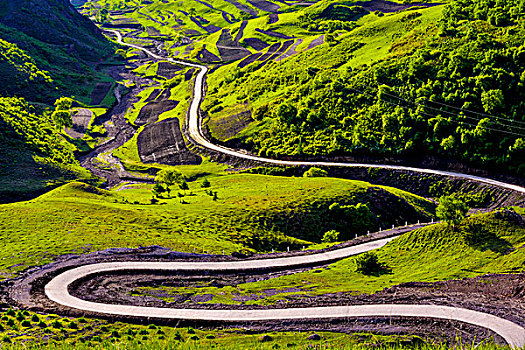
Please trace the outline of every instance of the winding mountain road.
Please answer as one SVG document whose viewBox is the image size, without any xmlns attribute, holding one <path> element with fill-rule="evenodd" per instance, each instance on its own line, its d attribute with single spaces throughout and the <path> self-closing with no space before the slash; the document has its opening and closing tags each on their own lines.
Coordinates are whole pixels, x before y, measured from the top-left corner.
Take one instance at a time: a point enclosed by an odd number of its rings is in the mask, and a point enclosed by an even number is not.
<svg viewBox="0 0 525 350">
<path fill-rule="evenodd" d="M 68 288 L 74 282 L 96 274 L 120 271 L 146 270 L 157 271 L 220 271 L 229 272 L 278 268 L 287 268 L 333 261 L 382 247 L 395 237 L 392 237 L 347 248 L 316 254 L 282 258 L 224 262 L 132 262 L 104 263 L 81 266 L 64 272 L 53 278 L 45 287 L 45 292 L 48 298 L 57 303 L 72 308 L 98 313 L 127 316 L 214 321 L 253 321 L 295 319 L 319 319 L 353 317 L 387 317 L 394 316 L 431 318 L 460 321 L 489 329 L 502 336 L 509 345 L 515 348 L 525 347 L 525 329 L 510 321 L 488 314 L 462 308 L 434 305 L 389 304 L 321 307 L 254 310 L 214 310 L 144 307 L 108 304 L 86 301 L 73 296 L 69 293 Z M 282 165 L 294 165 L 386 168 L 396 170 L 403 170 L 456 177 L 490 184 L 525 194 L 525 188 L 481 177 L 445 171 L 388 165 L 321 162 L 282 161 L 254 156 L 212 144 L 202 134 L 200 124 L 199 109 L 203 94 L 204 78 L 208 70 L 205 66 L 176 60 L 159 56 L 144 48 L 123 42 L 119 31 L 110 31 L 116 34 L 119 43 L 142 50 L 158 60 L 165 60 L 200 69 L 195 82 L 194 97 L 190 107 L 189 122 L 189 132 L 195 142 L 206 148 L 243 159 Z"/>
</svg>

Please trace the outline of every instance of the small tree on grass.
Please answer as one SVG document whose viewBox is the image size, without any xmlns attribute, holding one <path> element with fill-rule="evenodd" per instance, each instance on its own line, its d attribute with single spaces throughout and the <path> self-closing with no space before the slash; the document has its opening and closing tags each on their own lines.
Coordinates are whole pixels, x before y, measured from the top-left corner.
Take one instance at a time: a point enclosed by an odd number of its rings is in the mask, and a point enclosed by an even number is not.
<svg viewBox="0 0 525 350">
<path fill-rule="evenodd" d="M 55 101 L 55 109 L 51 116 L 56 126 L 60 129 L 64 127 L 72 127 L 73 125 L 71 113 L 71 109 L 73 100 L 67 97 L 61 97 Z"/>
<path fill-rule="evenodd" d="M 379 261 L 377 255 L 373 252 L 366 252 L 358 257 L 356 260 L 356 271 L 366 275 L 370 275 L 379 274 L 385 270 L 385 268 Z"/>
<path fill-rule="evenodd" d="M 206 178 L 205 178 L 202 183 L 201 186 L 203 188 L 207 188 L 211 187 L 211 185 L 210 181 Z"/>
<path fill-rule="evenodd" d="M 155 178 L 155 182 L 158 184 L 164 184 L 166 185 L 166 189 L 168 193 L 171 191 L 170 186 L 177 184 L 181 185 L 184 181 L 185 183 L 185 178 L 183 174 L 182 174 L 176 170 L 170 169 L 165 169 L 158 172 Z"/>
<path fill-rule="evenodd" d="M 166 190 L 162 184 L 160 183 L 155 183 L 153 187 L 152 191 L 155 197 L 160 197 L 162 193 L 166 192 Z M 169 192 L 168 190 L 168 194 L 169 196 Z"/>
<path fill-rule="evenodd" d="M 454 227 L 460 223 L 466 216 L 469 210 L 468 206 L 465 202 L 458 198 L 452 195 L 448 196 L 443 196 L 439 199 L 439 203 L 436 209 L 436 214 L 438 218 L 446 223 L 450 226 Z"/>
<path fill-rule="evenodd" d="M 325 234 L 323 236 L 321 241 L 324 243 L 329 243 L 338 241 L 340 233 L 338 231 L 334 230 L 332 230 L 325 232 Z"/>
<path fill-rule="evenodd" d="M 327 177 L 328 175 L 327 171 L 324 170 L 319 168 L 313 167 L 312 167 L 303 174 L 303 177 Z"/>
</svg>

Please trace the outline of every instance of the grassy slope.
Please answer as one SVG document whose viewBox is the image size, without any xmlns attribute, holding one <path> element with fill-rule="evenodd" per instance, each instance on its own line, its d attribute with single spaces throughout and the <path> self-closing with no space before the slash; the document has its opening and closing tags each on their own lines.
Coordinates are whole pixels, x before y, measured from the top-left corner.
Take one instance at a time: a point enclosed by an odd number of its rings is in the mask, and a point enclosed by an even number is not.
<svg viewBox="0 0 525 350">
<path fill-rule="evenodd" d="M 332 72 L 336 76 L 350 68 L 382 60 L 389 55 L 389 48 L 393 42 L 436 21 L 440 17 L 443 5 L 415 11 L 421 13 L 420 22 L 414 27 L 407 30 L 404 23 L 400 20 L 407 12 L 394 13 L 379 17 L 375 14 L 370 14 L 358 20 L 359 27 L 349 33 L 343 33 L 337 39 L 339 43 L 333 47 L 325 43 L 313 49 L 298 54 L 279 63 L 269 63 L 262 69 L 253 71 L 251 65 L 241 70 L 242 79 L 229 79 L 230 72 L 236 63 L 220 68 L 208 76 L 208 92 L 207 97 L 203 104 L 203 109 L 207 110 L 216 105 L 218 100 L 225 108 L 233 106 L 244 100 L 248 97 L 249 103 L 255 108 L 265 104 L 276 105 L 292 96 L 301 85 L 300 81 L 305 72 L 305 67 L 313 67 Z M 296 48 L 297 51 L 306 50 L 309 43 L 324 33 L 312 33 L 306 37 L 300 30 L 292 33 L 304 38 L 303 43 Z M 299 14 L 286 14 L 280 21 L 270 27 L 281 28 L 293 28 L 290 18 Z M 239 138 L 248 138 L 259 131 L 258 123 L 254 123 L 239 134 Z M 276 88 L 259 95 L 256 92 L 259 86 L 268 86 L 282 80 L 288 83 L 277 83 Z M 349 51 L 349 47 L 357 41 L 363 45 L 356 50 Z M 221 117 L 220 113 L 212 114 L 211 118 Z M 291 29 L 286 29 L 287 34 L 292 34 Z M 244 31 L 250 33 L 250 25 Z M 326 57 L 332 58 L 327 61 Z"/>
<path fill-rule="evenodd" d="M 377 276 L 367 276 L 355 271 L 355 258 L 346 259 L 333 264 L 326 268 L 276 278 L 264 281 L 223 288 L 207 287 L 195 289 L 164 288 L 175 294 L 181 293 L 212 294 L 217 295 L 211 302 L 240 303 L 231 299 L 240 295 L 256 294 L 262 296 L 263 300 L 246 302 L 250 304 L 261 304 L 272 303 L 292 295 L 316 295 L 341 292 L 354 293 L 373 293 L 397 284 L 416 281 L 427 282 L 470 277 L 491 273 L 511 273 L 522 272 L 525 261 L 525 227 L 494 212 L 471 217 L 454 231 L 444 224 L 437 225 L 417 230 L 406 234 L 377 251 L 380 261 L 391 269 L 391 273 L 387 273 Z M 269 289 L 283 290 L 279 294 L 269 297 L 262 294 Z M 471 233 L 476 235 L 478 244 L 468 238 Z M 517 209 L 523 216 L 525 209 Z M 286 292 L 291 288 L 294 292 Z M 148 293 L 147 287 L 143 292 Z"/>
<path fill-rule="evenodd" d="M 330 229 L 330 223 L 321 217 L 321 209 L 336 201 L 342 204 L 368 200 L 370 184 L 363 182 L 324 178 L 288 178 L 246 174 L 211 177 L 212 190 L 218 192 L 218 200 L 214 201 L 200 186 L 200 181 L 189 183 L 190 189 L 184 199 L 188 204 L 181 204 L 174 189 L 172 193 L 173 198 L 160 200 L 164 205 L 149 205 L 151 197 L 150 186 L 133 186 L 128 190 L 107 192 L 76 183 L 63 186 L 29 202 L 0 205 L 0 236 L 2 240 L 0 269 L 5 273 L 8 267 L 21 264 L 10 269 L 11 274 L 28 266 L 46 264 L 56 254 L 104 249 L 108 247 L 131 247 L 159 245 L 182 251 L 193 251 L 219 254 L 248 249 L 254 251 L 283 250 L 288 246 L 297 248 L 310 243 L 300 238 L 321 234 Z M 412 200 L 421 204 L 423 199 L 413 196 Z M 310 221 L 319 223 L 313 227 L 307 226 Z M 194 171 L 191 166 L 187 171 Z"/>
<path fill-rule="evenodd" d="M 274 344 L 282 344 L 293 349 L 302 349 L 313 346 L 324 346 L 328 348 L 339 349 L 346 347 L 350 348 L 360 343 L 377 344 L 385 342 L 396 344 L 400 341 L 411 340 L 411 336 L 385 336 L 369 334 L 358 334 L 354 335 L 324 332 L 316 332 L 323 340 L 315 341 L 307 339 L 311 332 L 270 332 L 265 334 L 271 337 L 271 341 L 260 342 L 261 335 L 241 329 L 227 329 L 201 330 L 190 328 L 159 326 L 153 324 L 147 325 L 128 324 L 120 322 L 112 323 L 104 320 L 83 318 L 66 318 L 55 315 L 42 315 L 26 311 L 7 311 L 0 314 L 0 339 L 3 349 L 136 349 L 205 349 L 213 348 L 228 349 L 275 349 Z"/>
</svg>

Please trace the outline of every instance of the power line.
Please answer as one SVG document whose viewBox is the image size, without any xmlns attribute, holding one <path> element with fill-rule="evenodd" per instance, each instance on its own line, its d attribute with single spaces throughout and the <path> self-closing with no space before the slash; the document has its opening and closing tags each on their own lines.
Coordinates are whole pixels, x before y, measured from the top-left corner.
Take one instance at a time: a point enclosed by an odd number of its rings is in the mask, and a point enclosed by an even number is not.
<svg viewBox="0 0 525 350">
<path fill-rule="evenodd" d="M 460 117 L 469 119 L 480 122 L 480 119 L 475 118 L 469 116 L 456 114 L 451 112 L 420 104 L 388 93 L 384 92 L 383 94 L 390 96 L 410 104 L 412 104 L 426 108 L 429 108 L 441 112 L 449 113 L 452 117 Z M 484 128 L 492 130 L 520 136 L 525 136 L 525 135 L 514 133 L 510 131 L 503 130 L 492 128 L 486 127 Z M 525 128 L 514 126 L 506 125 L 502 124 L 501 126 L 505 127 L 514 128 L 520 129 L 525 131 Z M 468 125 L 477 126 L 464 121 L 460 121 Z M 365 87 L 375 88 L 365 84 L 361 84 L 361 86 L 367 86 Z M 437 115 L 432 116 L 437 118 Z M 491 120 L 492 124 L 495 122 Z M 384 100 L 382 101 L 389 102 Z M 401 106 L 398 103 L 397 105 Z M 423 114 L 425 113 L 419 112 Z"/>
<path fill-rule="evenodd" d="M 495 132 L 499 132 L 515 136 L 524 137 L 525 137 L 525 134 L 521 134 L 510 131 L 502 130 L 489 127 L 483 127 L 487 130 L 490 130 Z M 452 119 L 448 119 L 451 121 L 458 124 L 463 124 L 475 127 L 478 125 L 462 121 Z M 364 91 L 354 88 L 350 88 L 350 89 L 373 98 L 377 98 L 377 96 L 375 96 Z M 409 108 L 409 107 L 393 102 L 385 100 L 381 100 L 383 101 L 390 104 L 398 106 L 406 110 Z M 438 116 L 436 115 L 428 114 L 428 113 L 420 111 L 419 113 L 428 117 L 434 118 Z"/>
</svg>

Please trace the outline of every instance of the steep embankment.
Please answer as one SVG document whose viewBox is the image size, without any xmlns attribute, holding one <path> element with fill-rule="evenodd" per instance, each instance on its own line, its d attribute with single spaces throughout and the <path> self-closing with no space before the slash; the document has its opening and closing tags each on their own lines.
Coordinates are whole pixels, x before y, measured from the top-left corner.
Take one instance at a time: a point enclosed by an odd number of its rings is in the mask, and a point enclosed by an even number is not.
<svg viewBox="0 0 525 350">
<path fill-rule="evenodd" d="M 93 23 L 79 14 L 66 0 L 5 0 L 0 3 L 0 108 L 0 138 L 2 145 L 0 152 L 0 202 L 14 201 L 33 196 L 42 191 L 49 185 L 68 178 L 78 178 L 79 174 L 89 176 L 79 165 L 73 155 L 74 147 L 66 141 L 61 132 L 61 127 L 55 126 L 46 110 L 59 96 L 74 96 L 81 101 L 90 103 L 90 95 L 97 82 L 111 79 L 95 70 L 96 65 L 114 52 L 114 48 Z M 26 101 L 36 102 L 32 108 Z"/>
<path fill-rule="evenodd" d="M 10 49 L 3 51 L 11 56 L 11 61 L 23 62 L 28 59 L 40 70 L 45 71 L 51 79 L 29 79 L 16 73 L 7 63 L 6 57 L 0 57 L 0 75 L 3 79 L 0 93 L 5 96 L 15 96 L 24 97 L 30 100 L 49 103 L 59 95 L 75 95 L 80 98 L 89 95 L 92 86 L 103 77 L 94 70 L 94 65 L 115 51 L 109 42 L 100 32 L 94 24 L 80 14 L 65 0 L 23 0 L 19 1 L 7 0 L 0 5 L 0 38 L 11 45 L 16 45 L 16 50 L 21 50 L 23 54 L 14 56 Z"/>
</svg>

